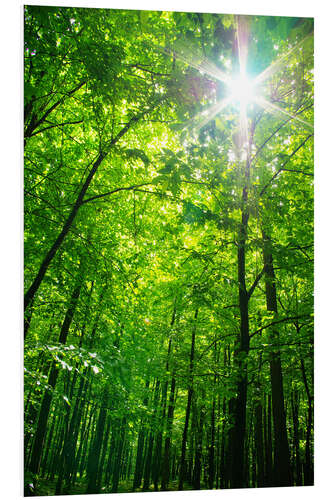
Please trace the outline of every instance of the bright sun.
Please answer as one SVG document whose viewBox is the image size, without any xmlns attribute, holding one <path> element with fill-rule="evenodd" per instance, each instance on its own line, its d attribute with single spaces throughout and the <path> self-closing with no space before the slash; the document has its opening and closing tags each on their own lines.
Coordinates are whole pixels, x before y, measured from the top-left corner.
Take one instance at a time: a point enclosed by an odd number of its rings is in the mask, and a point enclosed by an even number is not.
<svg viewBox="0 0 333 500">
<path fill-rule="evenodd" d="M 239 103 L 241 108 L 247 108 L 248 105 L 255 100 L 256 96 L 255 82 L 249 78 L 246 74 L 240 74 L 232 80 L 228 85 L 230 90 L 230 97 L 232 101 Z"/>
</svg>

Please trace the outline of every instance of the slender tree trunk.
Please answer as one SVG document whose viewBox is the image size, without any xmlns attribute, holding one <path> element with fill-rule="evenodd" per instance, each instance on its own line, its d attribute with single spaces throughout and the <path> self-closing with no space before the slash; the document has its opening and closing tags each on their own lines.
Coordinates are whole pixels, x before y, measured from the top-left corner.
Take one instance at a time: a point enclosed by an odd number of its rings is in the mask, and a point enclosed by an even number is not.
<svg viewBox="0 0 333 500">
<path fill-rule="evenodd" d="M 116 452 L 115 456 L 114 469 L 113 467 L 112 489 L 112 493 L 116 493 L 118 490 L 119 481 L 123 450 L 125 438 L 126 424 L 126 418 L 124 417 L 121 422 L 121 425 L 119 438 Z"/>
<path fill-rule="evenodd" d="M 53 451 L 53 457 L 50 469 L 49 480 L 53 481 L 57 471 L 58 467 L 59 458 L 59 454 L 63 440 L 64 432 L 63 418 L 62 416 L 59 420 L 59 424 L 58 431 L 56 438 L 54 441 L 53 448 L 52 453 Z"/>
<path fill-rule="evenodd" d="M 265 484 L 264 483 L 264 447 L 263 442 L 262 407 L 261 401 L 257 401 L 255 404 L 255 442 L 256 448 L 257 470 L 257 486 L 262 488 Z"/>
<path fill-rule="evenodd" d="M 172 376 L 171 383 L 169 399 L 168 411 L 167 416 L 166 435 L 164 447 L 164 452 L 162 472 L 161 489 L 163 490 L 167 490 L 170 477 L 170 451 L 171 445 L 172 427 L 174 411 L 175 403 L 175 395 L 176 381 L 174 376 Z"/>
<path fill-rule="evenodd" d="M 163 437 L 163 433 L 165 421 L 166 411 L 167 392 L 168 384 L 168 380 L 166 380 L 162 387 L 161 410 L 160 417 L 158 418 L 159 426 L 159 430 L 155 442 L 155 447 L 153 463 L 153 474 L 154 490 L 158 492 L 158 485 L 160 476 L 161 468 L 162 447 Z M 169 340 L 168 357 L 170 353 L 171 347 L 171 339 Z M 167 367 L 166 372 L 168 372 L 168 359 L 167 362 Z"/>
<path fill-rule="evenodd" d="M 306 391 L 308 402 L 308 413 L 306 435 L 305 460 L 304 477 L 304 485 L 309 486 L 314 485 L 314 477 L 313 462 L 311 456 L 311 446 L 312 424 L 312 416 L 313 412 L 312 407 L 312 397 L 306 375 L 304 361 L 301 357 L 301 368 L 303 379 L 304 384 Z"/>
<path fill-rule="evenodd" d="M 82 375 L 76 396 L 75 403 L 69 424 L 68 425 L 68 430 L 64 444 L 62 459 L 63 477 L 58 479 L 59 485 L 58 490 L 61 495 L 61 479 L 65 481 L 64 494 L 68 494 L 70 486 L 70 479 L 72 471 L 74 467 L 75 453 L 78 436 L 81 417 L 84 402 L 83 395 L 88 384 L 88 370 L 86 369 L 83 376 Z"/>
<path fill-rule="evenodd" d="M 291 400 L 293 423 L 293 430 L 294 452 L 294 456 L 295 482 L 297 486 L 302 486 L 302 478 L 300 457 L 299 442 L 299 399 L 299 394 L 296 390 L 291 393 Z"/>
<path fill-rule="evenodd" d="M 200 410 L 197 406 L 195 417 L 196 424 L 195 427 L 195 454 L 194 461 L 193 482 L 193 486 L 196 490 L 200 490 L 201 484 L 202 455 L 202 443 L 203 433 L 204 419 L 205 415 L 203 406 L 200 406 Z"/>
<path fill-rule="evenodd" d="M 99 493 L 97 481 L 98 469 L 100 461 L 100 456 L 103 440 L 104 430 L 107 412 L 106 408 L 108 403 L 109 396 L 108 389 L 108 384 L 106 383 L 104 387 L 101 403 L 101 407 L 99 413 L 96 429 L 96 433 L 93 441 L 91 445 L 88 460 L 87 470 L 88 482 L 87 489 L 86 493 Z"/>
<path fill-rule="evenodd" d="M 274 486 L 287 486 L 292 484 L 288 442 L 283 387 L 283 379 L 280 352 L 278 347 L 279 341 L 279 333 L 274 327 L 271 331 L 271 340 L 274 347 L 270 357 L 270 370 L 272 393 L 273 423 L 274 423 L 274 466 L 273 470 L 274 478 Z M 277 298 L 275 282 L 275 274 L 273 264 L 273 259 L 271 249 L 271 242 L 269 237 L 263 230 L 262 232 L 264 245 L 263 252 L 265 275 L 265 280 L 266 302 L 267 310 L 277 314 Z"/>
<path fill-rule="evenodd" d="M 213 489 L 214 484 L 215 466 L 214 468 L 215 462 L 214 452 L 215 446 L 215 399 L 213 399 L 213 403 L 211 413 L 211 422 L 210 431 L 211 431 L 209 447 L 208 464 L 208 483 L 209 489 Z"/>
<path fill-rule="evenodd" d="M 44 477 L 46 474 L 48 459 L 51 449 L 51 444 L 55 434 L 56 415 L 54 412 L 52 419 L 52 423 L 51 423 L 49 432 L 47 438 L 46 442 L 44 455 L 42 459 L 40 469 Z"/>
<path fill-rule="evenodd" d="M 152 427 L 149 434 L 147 454 L 146 457 L 144 471 L 144 477 L 143 490 L 148 490 L 150 484 L 150 480 L 152 475 L 152 470 L 151 470 L 153 447 L 157 414 L 157 409 L 160 390 L 159 392 L 160 383 L 157 379 L 155 387 L 155 391 L 153 403 Z"/>
<path fill-rule="evenodd" d="M 107 449 L 107 445 L 109 441 L 110 430 L 111 424 L 111 416 L 107 417 L 107 423 L 102 445 L 100 462 L 98 470 L 97 479 L 97 491 L 100 491 L 101 487 L 104 469 L 106 455 Z"/>
<path fill-rule="evenodd" d="M 240 333 L 238 345 L 235 351 L 234 362 L 238 380 L 236 387 L 237 396 L 231 405 L 233 425 L 231 437 L 232 444 L 231 467 L 231 475 L 230 479 L 232 488 L 241 488 L 245 486 L 244 467 L 244 449 L 246 429 L 246 412 L 247 390 L 248 377 L 247 374 L 247 357 L 249 349 L 249 327 L 248 304 L 248 294 L 246 288 L 246 250 L 247 230 L 249 215 L 247 204 L 248 196 L 247 186 L 243 187 L 242 202 L 242 217 L 238 245 L 238 268 L 240 327 Z M 246 171 L 246 179 L 248 179 L 249 173 L 249 164 Z"/>
<path fill-rule="evenodd" d="M 196 328 L 198 313 L 198 307 L 195 312 L 194 318 L 194 322 L 192 330 L 191 349 L 190 353 L 189 370 L 189 379 L 188 394 L 186 411 L 185 420 L 182 439 L 182 444 L 180 466 L 179 481 L 178 490 L 182 490 L 184 481 L 185 473 L 185 460 L 186 448 L 187 434 L 190 416 L 191 404 L 193 393 L 193 372 L 195 349 L 195 344 Z"/>
<path fill-rule="evenodd" d="M 144 465 L 144 448 L 146 433 L 145 423 L 145 419 L 141 419 L 139 434 L 138 433 L 137 449 L 135 469 L 133 484 L 133 491 L 141 487 L 143 469 Z M 143 401 L 143 406 L 147 408 L 148 402 L 148 396 L 149 380 L 147 380 L 145 386 L 146 394 Z"/>
<path fill-rule="evenodd" d="M 91 439 L 93 439 L 94 430 L 96 417 L 95 409 L 90 407 L 88 404 L 89 413 L 89 417 L 88 424 L 81 438 L 82 448 L 81 445 L 78 451 L 76 460 L 79 465 L 78 469 L 80 478 L 82 478 L 84 471 L 86 468 L 87 457 L 88 449 L 88 445 Z"/>
<path fill-rule="evenodd" d="M 272 443 L 271 412 L 271 397 L 269 394 L 267 397 L 267 406 L 265 401 L 264 410 L 264 431 L 265 453 L 265 486 L 267 487 L 272 486 L 273 482 L 272 477 Z"/>
<path fill-rule="evenodd" d="M 47 426 L 47 422 L 50 410 L 53 392 L 52 392 L 55 387 L 59 373 L 59 369 L 54 362 L 52 365 L 48 379 L 48 386 L 52 389 L 46 391 L 43 398 L 39 415 L 32 453 L 29 468 L 32 473 L 38 474 L 39 470 L 41 457 L 43 452 L 43 448 Z M 68 336 L 69 330 L 79 298 L 81 287 L 81 282 L 75 286 L 62 326 L 59 337 L 59 343 L 65 344 Z"/>
<path fill-rule="evenodd" d="M 225 461 L 226 439 L 227 439 L 225 425 L 226 402 L 226 398 L 223 398 L 222 409 L 222 414 L 224 418 L 223 417 L 221 432 L 221 441 L 220 454 L 219 477 L 220 479 L 219 484 L 220 488 L 225 488 L 226 486 L 226 473 L 227 473 Z"/>
<path fill-rule="evenodd" d="M 116 434 L 118 434 L 118 429 L 119 425 L 118 422 L 113 424 L 112 428 L 111 441 L 110 439 L 109 451 L 106 468 L 105 475 L 105 482 L 106 486 L 109 486 L 111 478 L 111 476 L 113 468 L 114 455 L 116 440 Z"/>
</svg>

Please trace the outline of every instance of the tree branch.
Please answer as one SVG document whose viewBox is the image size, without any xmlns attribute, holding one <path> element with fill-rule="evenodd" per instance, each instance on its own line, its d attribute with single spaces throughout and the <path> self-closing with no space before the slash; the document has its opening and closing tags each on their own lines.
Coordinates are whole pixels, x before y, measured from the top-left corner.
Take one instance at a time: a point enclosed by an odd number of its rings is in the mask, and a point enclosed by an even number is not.
<svg viewBox="0 0 333 500">
<path fill-rule="evenodd" d="M 308 140 L 309 138 L 313 137 L 313 133 L 312 133 L 295 149 L 291 155 L 289 155 L 287 159 L 279 169 L 262 189 L 259 194 L 259 196 L 262 196 L 268 187 L 271 183 L 284 169 L 284 168 L 295 154 L 303 147 Z"/>
<path fill-rule="evenodd" d="M 255 279 L 255 280 L 249 290 L 247 294 L 249 300 L 258 284 L 263 275 L 265 271 L 265 265 L 262 270 L 260 272 Z"/>
<path fill-rule="evenodd" d="M 123 187 L 117 188 L 111 191 L 97 195 L 91 197 L 82 201 L 81 205 L 82 205 L 89 202 L 108 196 L 120 191 L 133 190 L 140 187 L 149 185 L 152 183 L 144 183 L 142 184 L 134 185 L 126 187 Z"/>
<path fill-rule="evenodd" d="M 51 106 L 37 122 L 36 121 L 32 120 L 26 130 L 25 137 L 25 138 L 29 138 L 31 137 L 33 132 L 39 125 L 45 121 L 48 115 L 62 103 L 66 96 L 68 97 L 75 93 L 78 90 L 87 82 L 83 81 L 77 86 L 69 92 L 64 96 L 62 97 Z"/>
<path fill-rule="evenodd" d="M 30 133 L 30 137 L 32 137 L 41 133 L 46 130 L 56 127 L 60 127 L 66 125 L 83 123 L 83 120 L 77 120 L 79 121 L 65 122 L 58 124 L 54 124 L 37 131 L 31 134 Z"/>
<path fill-rule="evenodd" d="M 313 177 L 314 175 L 311 173 L 306 172 L 301 170 L 289 169 L 282 168 L 279 170 L 284 171 L 293 172 L 297 173 L 301 173 L 301 174 Z"/>
<path fill-rule="evenodd" d="M 304 317 L 308 317 L 310 315 L 306 314 L 301 315 L 289 317 L 288 317 L 278 320 L 272 322 L 256 330 L 256 331 L 249 335 L 250 338 L 259 333 L 265 329 L 269 328 L 271 326 L 285 322 L 290 321 Z"/>
</svg>

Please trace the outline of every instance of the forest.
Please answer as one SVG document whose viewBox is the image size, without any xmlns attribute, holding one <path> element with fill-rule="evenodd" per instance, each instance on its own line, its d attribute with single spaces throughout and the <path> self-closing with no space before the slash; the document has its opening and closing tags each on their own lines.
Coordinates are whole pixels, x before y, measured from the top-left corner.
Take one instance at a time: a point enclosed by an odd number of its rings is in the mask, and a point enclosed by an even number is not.
<svg viewBox="0 0 333 500">
<path fill-rule="evenodd" d="M 24 6 L 24 480 L 24 496 L 274 487 L 313 485 L 313 133 L 313 18 L 306 18 L 84 8 Z"/>
</svg>

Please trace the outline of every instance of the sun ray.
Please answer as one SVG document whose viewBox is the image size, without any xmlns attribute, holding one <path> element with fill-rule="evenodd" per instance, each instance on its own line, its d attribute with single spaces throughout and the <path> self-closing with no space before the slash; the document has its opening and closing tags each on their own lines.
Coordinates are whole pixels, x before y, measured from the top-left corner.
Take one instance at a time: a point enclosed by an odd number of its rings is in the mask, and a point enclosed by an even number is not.
<svg viewBox="0 0 333 500">
<path fill-rule="evenodd" d="M 223 82 L 226 82 L 230 80 L 230 77 L 213 63 L 207 59 L 200 57 L 196 57 L 184 49 L 180 50 L 176 50 L 165 47 L 158 47 L 158 49 L 168 55 L 174 56 L 177 59 L 192 67 L 202 73 L 203 73 Z"/>
<path fill-rule="evenodd" d="M 232 99 L 239 99 L 239 124 L 240 130 L 241 146 L 246 146 L 248 153 L 249 143 L 248 118 L 247 115 L 247 107 L 250 94 L 250 89 L 251 85 L 246 74 L 246 70 L 248 51 L 249 28 L 247 20 L 244 16 L 237 16 L 236 21 L 237 27 L 236 34 L 239 62 L 239 76 L 237 80 L 233 82 L 233 85 L 240 86 L 242 88 L 231 93 Z M 248 87 L 247 89 L 242 87 Z"/>
<path fill-rule="evenodd" d="M 186 126 L 191 129 L 199 130 L 203 127 L 219 113 L 231 103 L 231 96 L 230 96 L 220 101 L 198 114 L 191 120 L 187 122 Z"/>
<path fill-rule="evenodd" d="M 309 37 L 313 36 L 313 32 L 309 34 L 292 48 L 285 54 L 284 54 L 278 59 L 269 66 L 261 73 L 255 78 L 255 84 L 258 85 L 262 83 L 267 79 L 272 76 L 273 76 L 273 74 L 280 70 L 282 66 L 285 59 L 302 46 Z"/>
<path fill-rule="evenodd" d="M 237 16 L 236 21 L 237 26 L 236 31 L 237 42 L 239 62 L 239 72 L 242 78 L 246 74 L 246 70 L 248 51 L 248 47 L 249 29 L 247 19 L 243 16 Z"/>
<path fill-rule="evenodd" d="M 308 122 L 270 102 L 258 94 L 260 85 L 280 70 L 288 57 L 302 46 L 303 46 L 307 39 L 313 36 L 313 32 L 310 33 L 293 47 L 285 54 L 282 55 L 274 62 L 252 80 L 247 74 L 248 42 L 250 34 L 247 16 L 236 16 L 236 40 L 238 55 L 238 63 L 239 67 L 237 75 L 228 74 L 220 69 L 213 63 L 200 55 L 191 53 L 189 49 L 178 45 L 177 49 L 159 46 L 154 46 L 160 51 L 190 66 L 198 71 L 224 83 L 228 92 L 227 97 L 201 112 L 185 123 L 183 128 L 187 128 L 193 131 L 198 131 L 208 123 L 219 113 L 224 109 L 231 104 L 238 103 L 239 111 L 239 125 L 240 147 L 246 147 L 249 154 L 249 125 L 247 112 L 247 108 L 250 103 L 256 103 L 272 114 L 283 114 L 312 129 L 313 125 Z"/>
<path fill-rule="evenodd" d="M 314 129 L 313 124 L 307 121 L 300 118 L 296 115 L 289 112 L 272 103 L 268 101 L 262 97 L 256 97 L 256 102 L 262 107 L 270 112 L 274 114 L 278 114 L 280 113 L 285 115 L 299 122 L 313 130 Z"/>
</svg>

